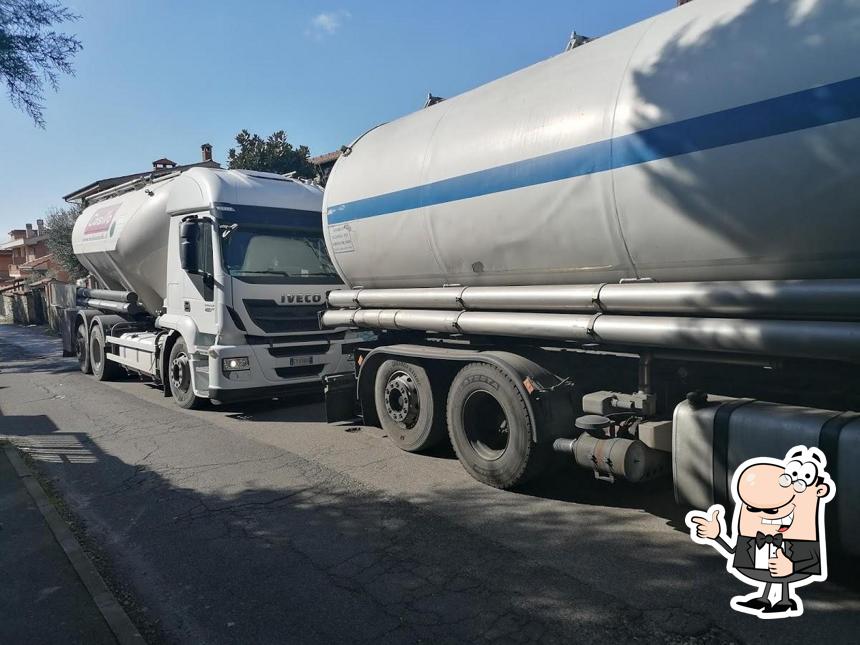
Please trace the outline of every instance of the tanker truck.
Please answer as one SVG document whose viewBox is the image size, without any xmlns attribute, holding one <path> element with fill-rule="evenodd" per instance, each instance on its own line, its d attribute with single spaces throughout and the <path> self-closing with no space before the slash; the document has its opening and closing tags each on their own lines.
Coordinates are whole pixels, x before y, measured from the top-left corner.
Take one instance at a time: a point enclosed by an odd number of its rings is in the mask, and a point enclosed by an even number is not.
<svg viewBox="0 0 860 645">
<path fill-rule="evenodd" d="M 744 459 L 764 455 L 781 458 L 794 445 L 821 446 L 837 485 L 836 512 L 841 539 L 860 528 L 860 414 L 860 326 L 860 17 L 860 5 L 854 0 L 823 1 L 699 0 L 601 38 L 365 133 L 345 149 L 327 181 L 323 211 L 326 244 L 337 272 L 349 288 L 330 292 L 322 324 L 378 331 L 379 339 L 356 350 L 356 373 L 328 376 L 328 393 L 347 414 L 346 397 L 356 397 L 366 424 L 379 425 L 402 450 L 423 451 L 448 437 L 464 469 L 480 482 L 504 489 L 520 487 L 557 460 L 570 460 L 603 480 L 636 482 L 671 475 L 678 503 L 701 508 L 729 502 L 733 472 Z"/>
<path fill-rule="evenodd" d="M 94 196 L 76 222 L 72 237 L 73 249 L 82 264 L 98 279 L 101 289 L 77 289 L 77 306 L 65 310 L 66 337 L 71 341 L 82 371 L 104 381 L 128 371 L 155 381 L 183 408 L 193 408 L 208 399 L 216 403 L 274 397 L 306 388 L 321 388 L 320 376 L 348 370 L 355 333 L 344 328 L 320 329 L 319 317 L 328 291 L 341 285 L 326 252 L 321 229 L 322 190 L 315 185 L 272 173 L 198 168 L 135 180 Z"/>
</svg>

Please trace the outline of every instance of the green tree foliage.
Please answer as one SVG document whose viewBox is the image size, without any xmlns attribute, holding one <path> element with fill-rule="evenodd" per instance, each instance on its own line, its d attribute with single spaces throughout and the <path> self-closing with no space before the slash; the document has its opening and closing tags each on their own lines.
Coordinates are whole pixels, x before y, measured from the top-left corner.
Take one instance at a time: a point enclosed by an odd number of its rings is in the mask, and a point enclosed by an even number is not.
<svg viewBox="0 0 860 645">
<path fill-rule="evenodd" d="M 59 74 L 73 75 L 72 58 L 83 47 L 76 36 L 58 33 L 51 28 L 55 25 L 74 21 L 79 18 L 60 3 L 43 0 L 0 0 L 0 80 L 5 83 L 11 103 L 29 115 L 37 126 L 44 127 L 44 86 L 46 82 L 52 89 L 57 90 Z"/>
<path fill-rule="evenodd" d="M 74 254 L 72 246 L 72 232 L 75 222 L 82 211 L 79 206 L 68 206 L 70 207 L 53 209 L 46 214 L 47 245 L 54 258 L 69 274 L 72 279 L 85 277 L 88 273 Z"/>
<path fill-rule="evenodd" d="M 315 177 L 315 168 L 308 162 L 309 150 L 307 146 L 302 145 L 295 147 L 287 141 L 287 135 L 283 130 L 275 132 L 265 139 L 256 134 L 252 134 L 244 129 L 235 137 L 239 149 L 231 148 L 228 153 L 228 168 L 233 169 L 241 169 L 262 171 L 280 174 L 295 172 L 296 176 L 309 179 Z"/>
</svg>

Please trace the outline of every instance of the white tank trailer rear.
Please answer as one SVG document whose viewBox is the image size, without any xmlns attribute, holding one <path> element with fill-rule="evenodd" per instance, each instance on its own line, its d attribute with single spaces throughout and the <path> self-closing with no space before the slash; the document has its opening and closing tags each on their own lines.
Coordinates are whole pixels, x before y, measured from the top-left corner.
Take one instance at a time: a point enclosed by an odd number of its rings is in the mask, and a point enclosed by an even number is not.
<svg viewBox="0 0 860 645">
<path fill-rule="evenodd" d="M 860 163 L 860 0 L 698 0 L 372 130 L 347 147 L 328 180 L 324 205 L 325 238 L 336 269 L 350 289 L 331 292 L 323 324 L 380 330 L 380 341 L 358 351 L 358 395 L 366 420 L 380 424 L 404 450 L 424 450 L 448 433 L 462 465 L 478 480 L 502 488 L 518 487 L 539 473 L 553 447 L 604 478 L 638 481 L 673 471 L 678 502 L 702 506 L 724 496 L 739 454 L 781 456 L 794 443 L 819 444 L 828 454 L 841 496 L 860 495 L 860 483 L 844 465 L 860 453 L 860 421 L 847 409 L 860 407 L 860 217 Z M 840 536 L 860 529 L 860 512 L 839 506 Z M 752 417 L 771 442 L 737 431 Z M 350 378 L 330 379 L 331 395 Z M 704 458 L 710 476 L 694 476 Z"/>
<path fill-rule="evenodd" d="M 186 171 L 141 178 L 94 196 L 75 224 L 71 241 L 77 257 L 100 283 L 100 289 L 77 289 L 77 306 L 66 311 L 67 338 L 73 339 L 82 370 L 104 380 L 126 371 L 156 380 L 182 407 L 195 407 L 207 399 L 219 403 L 276 396 L 301 389 L 321 387 L 320 376 L 349 369 L 349 331 L 320 329 L 319 315 L 325 304 L 325 294 L 340 283 L 324 248 L 321 224 L 322 190 L 315 185 L 269 173 L 193 168 Z"/>
</svg>

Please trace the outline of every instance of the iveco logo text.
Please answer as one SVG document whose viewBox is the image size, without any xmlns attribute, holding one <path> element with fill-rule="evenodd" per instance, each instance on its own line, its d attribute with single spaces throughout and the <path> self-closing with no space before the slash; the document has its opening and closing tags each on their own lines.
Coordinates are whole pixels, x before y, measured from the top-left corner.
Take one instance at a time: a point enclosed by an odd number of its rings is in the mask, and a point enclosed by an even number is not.
<svg viewBox="0 0 860 645">
<path fill-rule="evenodd" d="M 292 294 L 286 294 L 281 296 L 281 304 L 317 304 L 322 302 L 323 296 L 319 294 L 300 295 Z"/>
</svg>

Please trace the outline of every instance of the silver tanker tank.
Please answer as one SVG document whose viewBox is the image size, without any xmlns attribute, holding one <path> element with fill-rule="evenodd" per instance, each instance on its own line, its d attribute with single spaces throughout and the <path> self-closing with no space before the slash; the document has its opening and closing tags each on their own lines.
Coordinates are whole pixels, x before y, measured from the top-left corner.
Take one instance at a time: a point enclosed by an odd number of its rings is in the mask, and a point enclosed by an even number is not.
<svg viewBox="0 0 860 645">
<path fill-rule="evenodd" d="M 167 292 L 167 254 L 171 214 L 204 209 L 218 202 L 234 202 L 241 197 L 242 204 L 289 208 L 319 212 L 322 191 L 316 186 L 296 181 L 284 181 L 280 176 L 245 171 L 192 168 L 181 173 L 165 176 L 141 187 L 129 186 L 129 191 L 93 204 L 86 209 L 77 220 L 72 235 L 73 250 L 83 265 L 109 290 L 135 292 L 146 311 L 155 316 L 162 309 Z"/>
<path fill-rule="evenodd" d="M 616 282 L 627 277 L 673 281 L 860 277 L 860 164 L 856 155 L 860 132 L 860 0 L 698 0 L 367 132 L 338 160 L 327 185 L 324 207 L 328 248 L 345 282 L 368 288 Z"/>
</svg>

